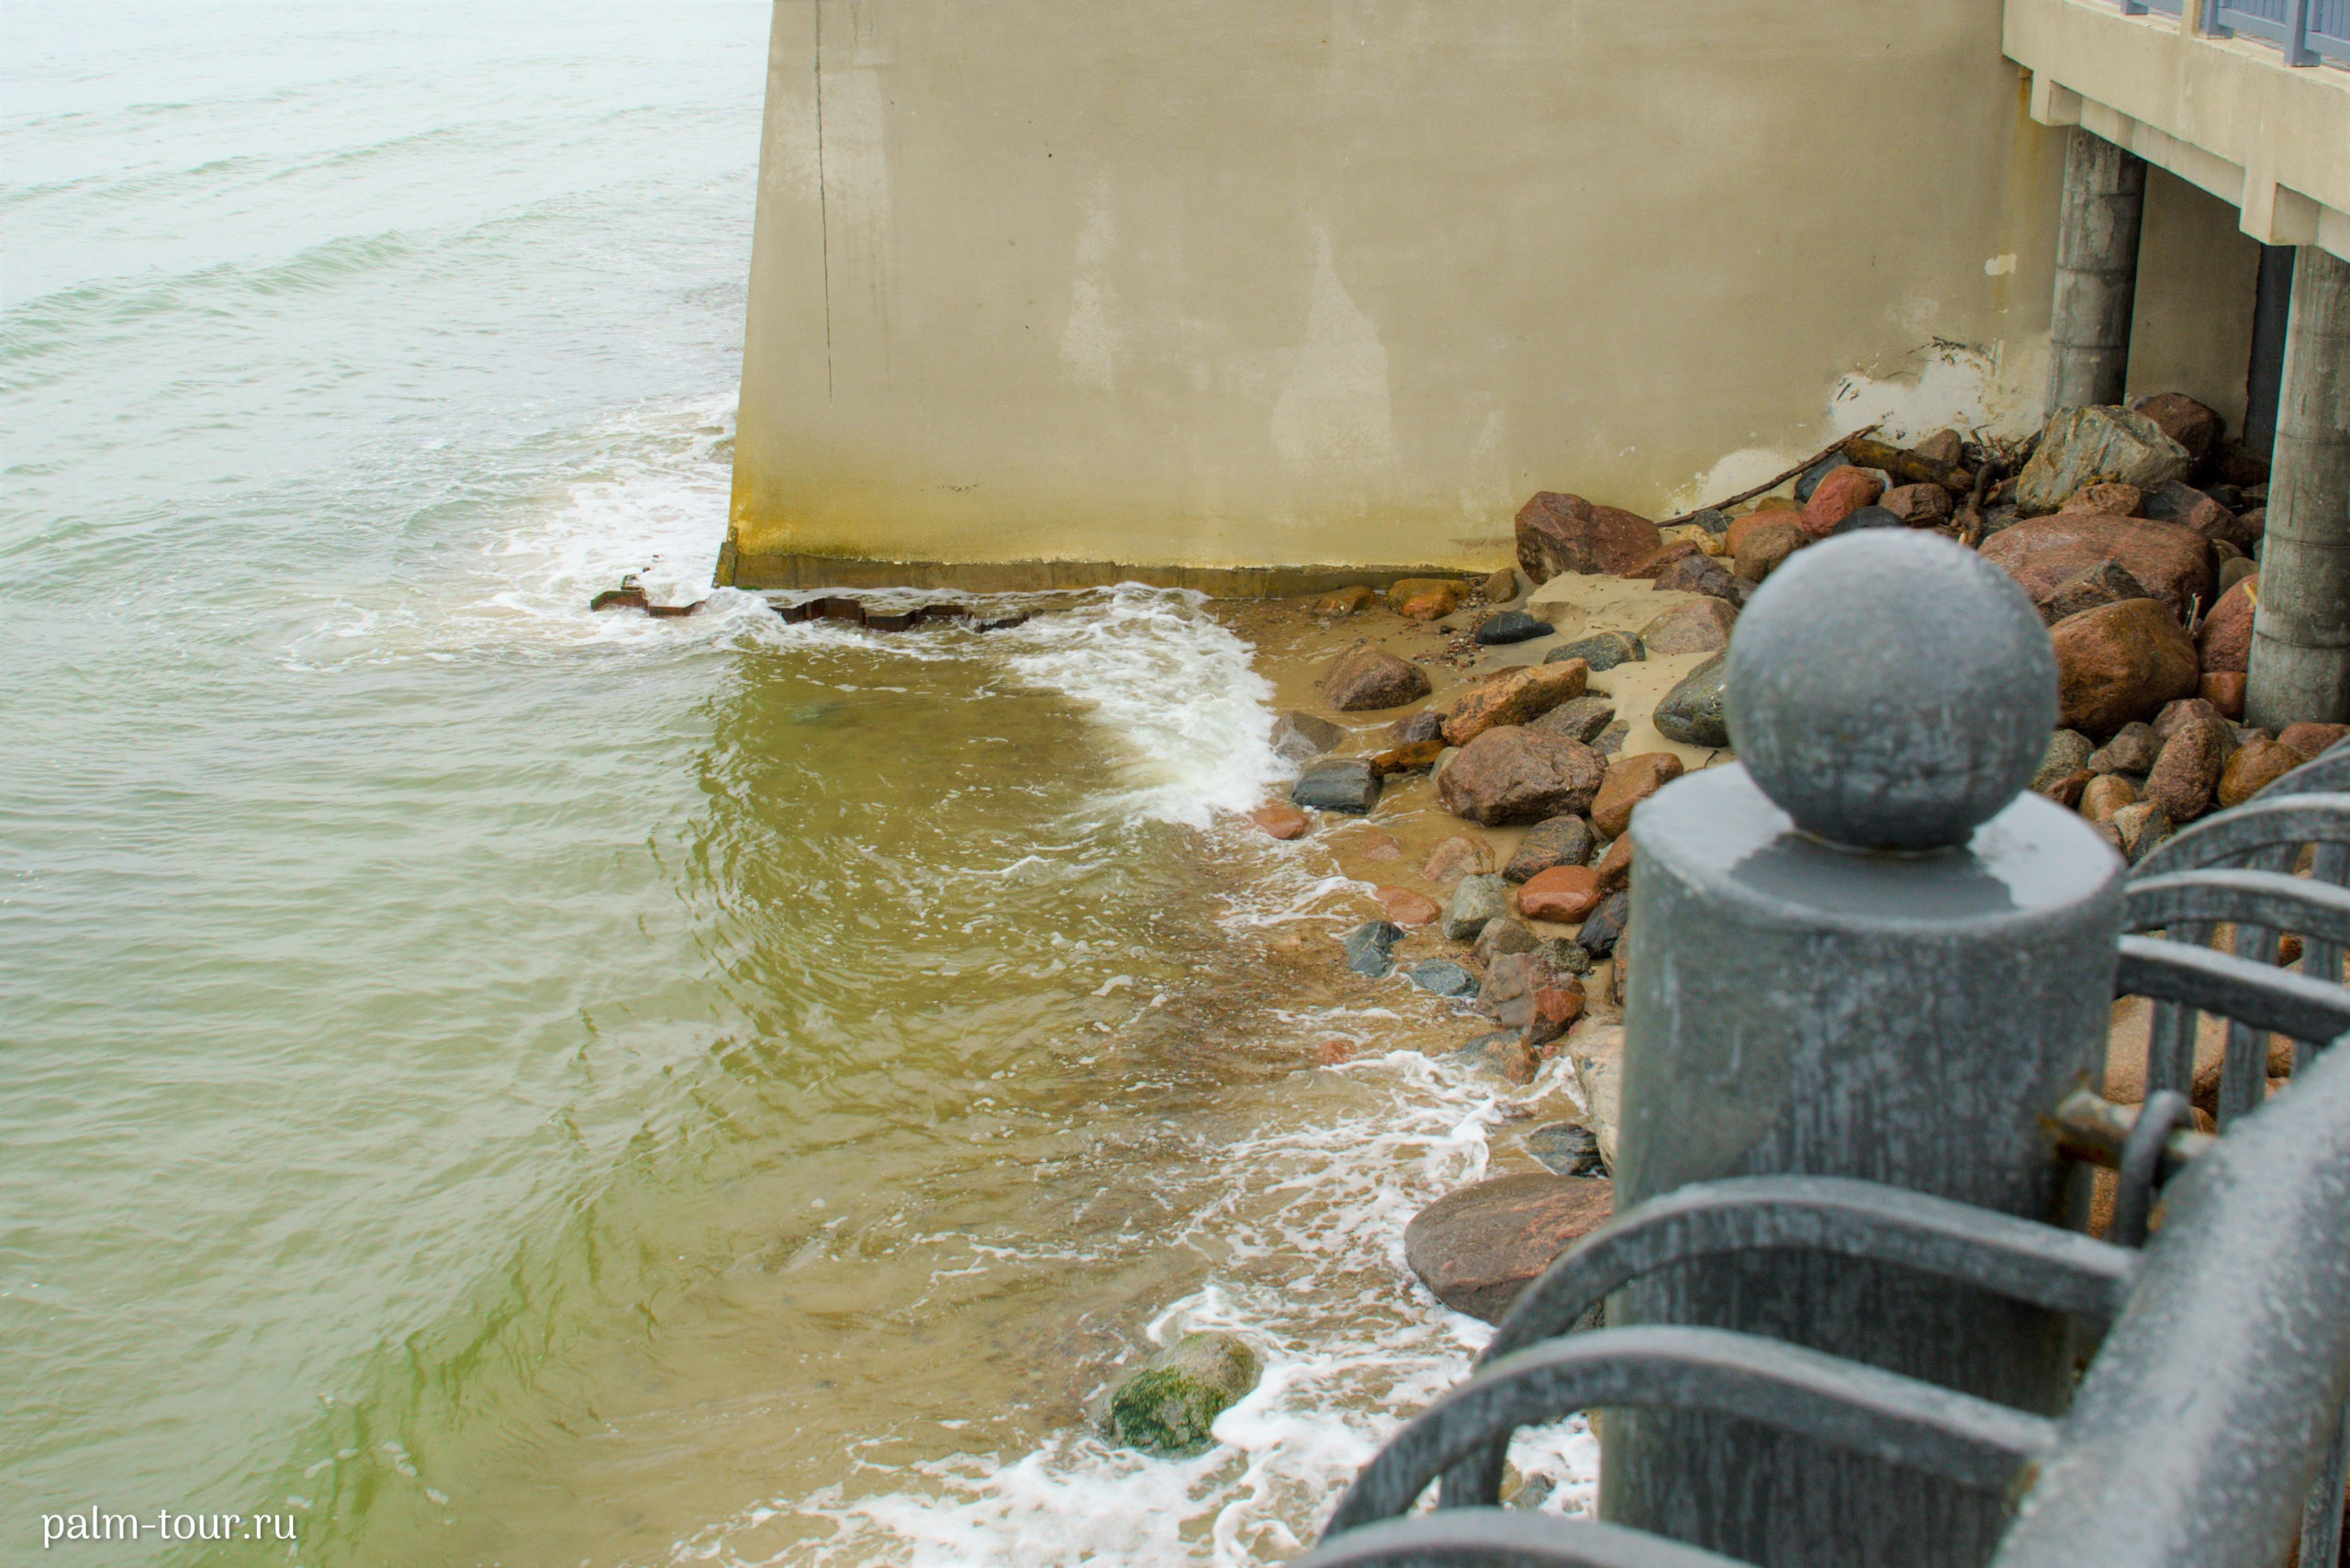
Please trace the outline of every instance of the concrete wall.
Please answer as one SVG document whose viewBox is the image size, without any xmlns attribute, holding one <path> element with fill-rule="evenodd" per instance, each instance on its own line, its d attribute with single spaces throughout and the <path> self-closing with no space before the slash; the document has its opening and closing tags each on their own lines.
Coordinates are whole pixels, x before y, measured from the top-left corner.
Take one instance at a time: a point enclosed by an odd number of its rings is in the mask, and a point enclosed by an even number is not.
<svg viewBox="0 0 2350 1568">
<path fill-rule="evenodd" d="M 2185 392 L 2222 414 L 2232 432 L 2241 430 L 2245 408 L 2260 245 L 2240 230 L 2237 208 L 2165 170 L 2149 169 L 2140 242 L 2140 265 L 2126 397 L 2169 391 Z"/>
<path fill-rule="evenodd" d="M 1954 420 L 2018 428 L 2040 412 L 2062 136 L 2032 123 L 2024 76 L 2002 56 L 1999 0 L 777 0 L 730 540 L 721 572 L 755 587 L 960 579 L 980 587 L 1146 577 L 1238 592 L 1304 588 L 1316 576 L 1234 567 L 1493 566 L 1508 558 L 1511 516 L 1529 492 L 1560 487 L 1656 515 L 1737 487 L 1873 418 L 1912 434 Z M 2195 266 L 2211 225 L 2175 229 Z"/>
</svg>

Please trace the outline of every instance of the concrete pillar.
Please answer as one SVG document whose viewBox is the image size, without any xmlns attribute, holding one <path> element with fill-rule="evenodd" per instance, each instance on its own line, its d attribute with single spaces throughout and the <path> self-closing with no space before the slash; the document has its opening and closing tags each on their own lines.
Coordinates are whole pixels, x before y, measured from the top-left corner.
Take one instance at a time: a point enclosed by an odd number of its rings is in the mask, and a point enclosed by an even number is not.
<svg viewBox="0 0 2350 1568">
<path fill-rule="evenodd" d="M 2296 722 L 2339 722 L 2350 718 L 2350 263 L 2312 246 L 2301 248 L 2296 261 L 2246 697 L 2246 722 L 2269 729 Z"/>
<path fill-rule="evenodd" d="M 2076 126 L 2068 145 L 2061 201 L 2051 332 L 2053 353 L 2047 405 L 2050 413 L 2065 408 L 2121 403 L 2125 388 L 2146 168 L 2143 160 Z"/>
</svg>

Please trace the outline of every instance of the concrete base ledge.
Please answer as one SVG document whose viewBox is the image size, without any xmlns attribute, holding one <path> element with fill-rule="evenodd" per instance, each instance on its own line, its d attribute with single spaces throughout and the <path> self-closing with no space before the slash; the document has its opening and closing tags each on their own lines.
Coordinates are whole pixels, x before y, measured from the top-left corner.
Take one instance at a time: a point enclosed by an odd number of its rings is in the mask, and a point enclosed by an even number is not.
<svg viewBox="0 0 2350 1568">
<path fill-rule="evenodd" d="M 1358 584 L 1383 589 L 1401 578 L 1426 577 L 1464 580 L 1478 575 L 1457 568 L 1419 566 L 1157 566 L 1105 561 L 1039 560 L 978 563 L 887 560 L 799 554 L 736 554 L 731 545 L 722 554 L 716 579 L 718 585 L 757 590 L 905 588 L 957 589 L 982 593 L 1077 589 L 1129 582 L 1196 590 L 1216 599 L 1279 598 L 1322 593 Z"/>
</svg>

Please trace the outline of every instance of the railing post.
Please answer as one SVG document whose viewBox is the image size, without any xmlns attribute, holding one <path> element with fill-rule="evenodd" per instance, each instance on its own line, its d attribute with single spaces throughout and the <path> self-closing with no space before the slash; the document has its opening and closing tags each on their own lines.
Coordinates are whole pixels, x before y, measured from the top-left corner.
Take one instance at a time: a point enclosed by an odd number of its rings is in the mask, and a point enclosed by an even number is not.
<svg viewBox="0 0 2350 1568">
<path fill-rule="evenodd" d="M 2078 818 L 2022 789 L 2056 719 L 2055 667 L 2046 632 L 2016 586 L 1972 554 L 1939 539 L 1873 530 L 1799 553 L 1743 613 L 1729 653 L 1729 722 L 1742 766 L 1704 770 L 1671 786 L 1637 812 L 1618 1203 L 1628 1208 L 1696 1181 L 1790 1172 L 1865 1178 L 2034 1219 L 2057 1218 L 2067 1182 L 2040 1118 L 2100 1065 L 2121 920 L 2121 865 Z M 1746 1425 L 1677 1415 L 1615 1410 L 1604 1424 L 1602 1515 L 1765 1565 L 1981 1564 L 2006 1524 L 2002 1499 Z M 2065 1325 L 2050 1315 L 1871 1263 L 1790 1252 L 1687 1263 L 1629 1286 L 1610 1303 L 1610 1322 L 1708 1325 L 1773 1335 L 2035 1411 L 2059 1411 L 2070 1382 Z"/>
</svg>

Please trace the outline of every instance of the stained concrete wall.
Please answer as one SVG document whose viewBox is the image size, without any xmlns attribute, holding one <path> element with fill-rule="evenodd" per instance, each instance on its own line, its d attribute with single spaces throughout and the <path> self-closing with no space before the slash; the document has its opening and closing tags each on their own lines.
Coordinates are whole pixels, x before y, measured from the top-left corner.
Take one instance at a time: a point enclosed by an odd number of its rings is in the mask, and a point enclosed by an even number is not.
<svg viewBox="0 0 2350 1568">
<path fill-rule="evenodd" d="M 1240 592 L 1307 587 L 1316 575 L 1245 567 L 1493 566 L 1507 558 L 1511 515 L 1532 490 L 1561 487 L 1656 515 L 1751 479 L 1871 419 L 1912 434 L 1952 421 L 2018 428 L 2040 412 L 2062 137 L 2031 122 L 2025 77 L 2001 55 L 1999 0 L 777 0 L 730 538 L 721 572 L 748 586 L 957 580 L 984 587 L 1139 576 Z"/>
</svg>

